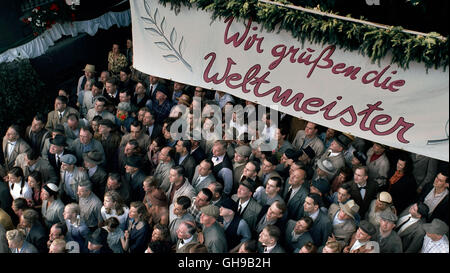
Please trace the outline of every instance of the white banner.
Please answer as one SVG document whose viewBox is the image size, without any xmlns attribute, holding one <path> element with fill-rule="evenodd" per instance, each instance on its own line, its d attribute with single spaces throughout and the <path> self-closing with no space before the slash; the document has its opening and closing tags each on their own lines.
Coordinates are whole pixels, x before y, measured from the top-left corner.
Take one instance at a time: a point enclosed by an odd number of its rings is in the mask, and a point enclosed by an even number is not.
<svg viewBox="0 0 450 273">
<path fill-rule="evenodd" d="M 362 138 L 449 162 L 449 74 L 443 70 L 427 69 L 421 64 L 412 62 L 407 70 L 391 64 L 389 55 L 378 64 L 372 64 L 369 59 L 355 52 L 345 51 L 333 45 L 322 45 L 306 42 L 302 44 L 285 31 L 275 32 L 261 31 L 260 25 L 250 21 L 238 21 L 234 18 L 211 20 L 211 13 L 191 8 L 182 8 L 179 14 L 159 4 L 158 0 L 131 0 L 131 7 L 135 68 L 145 73 L 195 86 L 224 91 L 238 97 L 273 108 L 277 105 L 278 109 L 291 115 Z"/>
</svg>

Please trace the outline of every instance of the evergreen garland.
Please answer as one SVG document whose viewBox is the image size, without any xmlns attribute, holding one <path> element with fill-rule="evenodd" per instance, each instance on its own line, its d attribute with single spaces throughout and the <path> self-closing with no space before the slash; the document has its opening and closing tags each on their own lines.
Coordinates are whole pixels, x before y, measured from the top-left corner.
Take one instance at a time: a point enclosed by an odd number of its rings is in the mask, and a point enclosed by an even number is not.
<svg viewBox="0 0 450 273">
<path fill-rule="evenodd" d="M 427 37 L 414 35 L 402 32 L 402 27 L 393 27 L 385 29 L 345 21 L 281 7 L 252 0 L 159 0 L 165 7 L 168 3 L 176 13 L 180 12 L 182 6 L 192 7 L 192 4 L 196 4 L 198 9 L 213 12 L 212 19 L 225 18 L 232 16 L 242 19 L 251 19 L 263 25 L 261 26 L 268 31 L 285 30 L 291 33 L 293 37 L 304 43 L 307 40 L 313 43 L 324 44 L 334 44 L 345 50 L 357 51 L 361 54 L 370 58 L 372 62 L 380 62 L 389 52 L 393 53 L 391 62 L 405 69 L 409 68 L 409 62 L 414 61 L 424 64 L 427 69 L 432 67 L 446 69 L 449 64 L 448 48 L 450 43 L 448 38 L 441 40 L 438 33 L 432 33 Z M 274 0 L 284 4 L 292 4 L 286 0 Z"/>
</svg>

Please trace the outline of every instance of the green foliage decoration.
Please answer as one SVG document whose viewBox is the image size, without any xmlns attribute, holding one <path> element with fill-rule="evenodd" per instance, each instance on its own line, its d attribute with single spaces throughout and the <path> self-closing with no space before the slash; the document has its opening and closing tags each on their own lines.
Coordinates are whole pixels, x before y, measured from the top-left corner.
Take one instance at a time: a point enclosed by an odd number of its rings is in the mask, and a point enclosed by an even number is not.
<svg viewBox="0 0 450 273">
<path fill-rule="evenodd" d="M 171 9 L 178 13 L 183 5 L 191 9 L 195 3 L 198 9 L 213 12 L 212 19 L 225 18 L 232 16 L 242 19 L 251 19 L 261 24 L 265 30 L 270 31 L 286 30 L 295 38 L 303 43 L 307 40 L 313 43 L 322 44 L 334 44 L 344 50 L 357 51 L 364 56 L 370 58 L 373 63 L 379 62 L 388 55 L 392 56 L 391 63 L 396 64 L 404 69 L 408 69 L 411 62 L 423 63 L 427 69 L 434 67 L 438 69 L 442 67 L 445 71 L 449 63 L 448 49 L 449 45 L 448 38 L 440 39 L 439 33 L 431 33 L 427 36 L 409 34 L 402 31 L 402 27 L 396 26 L 385 29 L 322 16 L 278 6 L 252 0 L 160 0 L 158 1 L 165 6 L 170 4 Z M 286 0 L 274 0 L 283 4 L 292 4 Z M 318 6 L 320 10 L 332 13 Z"/>
</svg>

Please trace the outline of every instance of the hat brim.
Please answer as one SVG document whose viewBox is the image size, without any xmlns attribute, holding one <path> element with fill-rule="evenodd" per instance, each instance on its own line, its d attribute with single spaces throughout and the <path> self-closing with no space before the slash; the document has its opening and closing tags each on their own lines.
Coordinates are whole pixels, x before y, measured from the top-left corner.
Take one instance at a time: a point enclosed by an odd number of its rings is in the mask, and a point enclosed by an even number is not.
<svg viewBox="0 0 450 273">
<path fill-rule="evenodd" d="M 103 162 L 101 160 L 97 161 L 94 160 L 90 158 L 86 155 L 85 154 L 83 158 L 84 160 L 84 161 L 92 164 L 99 165 Z"/>
<path fill-rule="evenodd" d="M 346 214 L 348 215 L 353 219 L 355 219 L 355 217 L 343 204 L 339 203 L 339 206 L 342 211 Z"/>
<path fill-rule="evenodd" d="M 327 170 L 326 169 L 320 160 L 318 160 L 317 163 L 319 168 L 325 172 L 330 175 L 334 174 L 334 172 L 331 172 Z"/>
</svg>

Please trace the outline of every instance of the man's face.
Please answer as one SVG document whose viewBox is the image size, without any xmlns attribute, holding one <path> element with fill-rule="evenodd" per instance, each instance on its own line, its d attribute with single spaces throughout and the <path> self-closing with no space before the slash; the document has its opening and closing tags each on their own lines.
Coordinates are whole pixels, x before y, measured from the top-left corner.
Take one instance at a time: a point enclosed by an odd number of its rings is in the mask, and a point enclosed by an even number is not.
<svg viewBox="0 0 450 273">
<path fill-rule="evenodd" d="M 338 219 L 342 221 L 343 220 L 348 220 L 353 219 L 341 209 L 338 213 Z"/>
<path fill-rule="evenodd" d="M 87 187 L 83 187 L 79 186 L 78 189 L 77 194 L 79 197 L 80 198 L 87 198 L 89 196 L 90 192 L 90 191 L 85 188 Z"/>
<path fill-rule="evenodd" d="M 256 174 L 256 168 L 253 164 L 249 162 L 249 163 L 246 164 L 244 169 L 243 171 L 243 175 L 247 177 L 253 178 Z"/>
<path fill-rule="evenodd" d="M 420 218 L 421 216 L 418 212 L 418 207 L 416 202 L 415 204 L 414 204 L 410 207 L 409 212 L 410 213 L 412 217 L 416 218 Z"/>
<path fill-rule="evenodd" d="M 98 86 L 93 85 L 91 89 L 92 95 L 95 97 L 100 95 L 102 91 L 102 90 L 97 87 Z"/>
<path fill-rule="evenodd" d="M 213 155 L 218 157 L 224 155 L 226 152 L 226 150 L 221 144 L 217 143 L 216 145 L 215 143 L 212 149 L 212 151 Z"/>
<path fill-rule="evenodd" d="M 264 245 L 270 245 L 270 238 L 269 233 L 268 233 L 266 228 L 265 227 L 259 235 L 259 242 Z"/>
<path fill-rule="evenodd" d="M 108 190 L 116 190 L 120 187 L 120 183 L 116 180 L 115 180 L 110 177 L 108 177 L 107 182 L 107 186 Z"/>
<path fill-rule="evenodd" d="M 127 92 L 123 92 L 119 93 L 119 101 L 122 102 L 130 102 L 131 97 L 129 96 Z"/>
<path fill-rule="evenodd" d="M 138 219 L 139 217 L 138 211 L 136 207 L 131 206 L 129 212 L 129 218 L 134 219 Z"/>
<path fill-rule="evenodd" d="M 119 75 L 120 81 L 125 82 L 129 79 L 129 75 L 126 73 L 122 71 L 120 71 Z"/>
<path fill-rule="evenodd" d="M 62 239 L 65 237 L 61 234 L 61 230 L 58 228 L 57 228 L 53 225 L 50 230 L 49 236 L 49 240 L 52 241 L 54 241 L 56 239 Z"/>
<path fill-rule="evenodd" d="M 131 174 L 137 173 L 136 172 L 140 169 L 127 165 L 125 165 L 125 169 L 126 173 Z"/>
<path fill-rule="evenodd" d="M 290 167 L 289 171 L 289 175 L 292 175 L 296 169 L 297 170 L 301 168 L 296 164 L 292 164 Z"/>
<path fill-rule="evenodd" d="M 141 128 L 140 126 L 136 126 L 136 127 L 132 125 L 130 127 L 130 133 L 131 139 L 138 139 L 140 137 L 141 133 Z"/>
<path fill-rule="evenodd" d="M 189 232 L 188 234 L 188 229 L 185 224 L 181 223 L 183 224 L 180 224 L 177 230 L 176 229 L 177 237 L 180 239 L 188 239 L 190 236 Z"/>
<path fill-rule="evenodd" d="M 116 92 L 116 86 L 114 84 L 107 82 L 106 81 L 105 88 L 107 92 L 107 93 L 111 94 L 115 94 Z"/>
<path fill-rule="evenodd" d="M 149 80 L 150 84 L 154 85 L 155 84 L 159 81 L 159 77 L 154 76 L 150 75 L 149 78 Z"/>
<path fill-rule="evenodd" d="M 370 236 L 360 228 L 359 227 L 356 233 L 355 238 L 355 239 L 361 241 L 361 242 L 365 242 L 369 240 L 370 238 Z"/>
<path fill-rule="evenodd" d="M 208 226 L 214 223 L 215 222 L 215 218 L 211 216 L 207 215 L 203 213 L 202 213 L 200 217 L 200 223 L 206 226 Z"/>
<path fill-rule="evenodd" d="M 202 176 L 206 176 L 210 174 L 211 172 L 210 168 L 210 164 L 206 163 L 208 162 L 202 161 L 199 165 L 199 175 Z"/>
<path fill-rule="evenodd" d="M 162 235 L 161 230 L 160 230 L 156 228 L 155 228 L 152 233 L 151 240 L 152 241 L 162 240 L 163 239 Z"/>
<path fill-rule="evenodd" d="M 86 145 L 89 144 L 92 138 L 92 134 L 89 132 L 91 131 L 83 130 L 84 129 L 80 130 L 80 134 L 79 135 L 80 141 L 81 143 Z"/>
<path fill-rule="evenodd" d="M 263 174 L 267 174 L 271 172 L 275 169 L 276 166 L 274 166 L 268 161 L 264 159 L 263 161 L 262 168 L 261 167 L 262 171 Z"/>
<path fill-rule="evenodd" d="M 44 129 L 45 124 L 41 121 L 37 120 L 34 118 L 31 125 L 31 131 L 35 133 L 36 133 L 42 130 L 43 127 Z"/>
<path fill-rule="evenodd" d="M 16 141 L 19 137 L 19 134 L 12 128 L 8 128 L 7 133 L 6 131 L 6 136 L 8 140 L 8 141 L 12 141 L 12 142 Z"/>
<path fill-rule="evenodd" d="M 56 111 L 63 112 L 65 110 L 66 106 L 66 104 L 65 104 L 61 101 L 58 99 L 55 100 L 55 104 L 54 106 Z"/>
<path fill-rule="evenodd" d="M 204 89 L 200 87 L 196 87 L 195 90 L 194 95 L 195 97 L 199 97 L 203 98 L 205 94 L 204 90 L 202 90 Z"/>
<path fill-rule="evenodd" d="M 384 233 L 390 232 L 395 226 L 395 224 L 390 221 L 389 221 L 382 219 L 380 221 L 380 230 Z"/>
<path fill-rule="evenodd" d="M 308 122 L 305 128 L 305 134 L 307 137 L 311 137 L 315 136 L 317 132 L 316 125 L 314 123 Z"/>
<path fill-rule="evenodd" d="M 345 203 L 350 197 L 349 193 L 344 189 L 343 188 L 339 188 L 337 192 L 338 192 L 337 194 L 337 198 L 339 203 Z"/>
<path fill-rule="evenodd" d="M 385 210 L 389 205 L 388 203 L 380 201 L 378 197 L 375 202 L 375 205 L 378 210 Z"/>
<path fill-rule="evenodd" d="M 67 123 L 70 129 L 71 128 L 73 130 L 74 130 L 78 127 L 79 121 L 75 118 L 69 118 L 67 121 Z"/>
<path fill-rule="evenodd" d="M 266 217 L 268 221 L 270 221 L 281 218 L 283 215 L 282 211 L 276 206 L 276 203 L 272 203 L 272 204 L 269 208 L 267 212 L 267 216 Z"/>
<path fill-rule="evenodd" d="M 366 182 L 368 177 L 363 169 L 356 169 L 354 173 L 354 181 L 359 185 L 364 185 Z"/>
<path fill-rule="evenodd" d="M 185 85 L 181 83 L 175 82 L 174 85 L 174 91 L 177 92 L 181 91 L 185 86 Z"/>
<path fill-rule="evenodd" d="M 129 156 L 133 155 L 133 154 L 135 150 L 135 146 L 131 145 L 132 144 L 127 143 L 124 149 L 124 154 L 129 157 Z"/>
<path fill-rule="evenodd" d="M 96 112 L 99 113 L 103 112 L 103 111 L 105 107 L 105 103 L 101 101 L 97 100 L 95 103 L 94 107 Z"/>
<path fill-rule="evenodd" d="M 330 145 L 329 149 L 333 152 L 336 153 L 342 152 L 343 150 L 343 149 L 338 143 L 336 140 L 333 140 Z"/>
<path fill-rule="evenodd" d="M 314 204 L 314 200 L 312 198 L 308 197 L 305 198 L 304 207 L 304 211 L 310 213 L 316 212 L 315 211 L 315 207 L 318 206 Z"/>
<path fill-rule="evenodd" d="M 330 128 L 328 128 L 326 132 L 326 138 L 328 139 L 332 139 L 330 138 L 334 137 L 335 133 L 335 130 Z"/>
<path fill-rule="evenodd" d="M 176 216 L 181 216 L 185 214 L 186 212 L 185 208 L 184 210 L 183 207 L 184 206 L 177 204 L 179 203 L 175 203 L 174 207 L 173 212 Z"/>
<path fill-rule="evenodd" d="M 99 125 L 99 132 L 100 134 L 105 136 L 109 135 L 109 134 L 111 130 L 112 129 L 105 125 Z"/>
<path fill-rule="evenodd" d="M 303 184 L 303 181 L 304 183 L 306 172 L 301 169 L 297 169 L 299 170 L 295 170 L 290 177 L 289 182 L 290 185 L 294 187 L 297 187 Z"/>
<path fill-rule="evenodd" d="M 168 156 L 169 152 L 169 148 L 168 147 L 164 147 L 166 148 L 163 148 L 159 154 L 159 156 L 158 156 L 160 161 L 167 162 L 169 161 L 170 157 Z"/>
<path fill-rule="evenodd" d="M 374 143 L 372 147 L 373 147 L 374 154 L 379 155 L 381 155 L 385 150 L 382 146 L 376 143 Z"/>
<path fill-rule="evenodd" d="M 296 234 L 300 234 L 307 231 L 307 227 L 308 227 L 307 223 L 303 220 L 299 220 L 298 222 L 297 220 L 295 227 L 294 226 L 294 231 Z"/>
<path fill-rule="evenodd" d="M 169 176 L 169 181 L 172 183 L 178 183 L 182 182 L 183 176 L 178 175 L 177 171 L 173 169 L 170 169 Z"/>
<path fill-rule="evenodd" d="M 146 91 L 143 85 L 141 84 L 143 83 L 137 83 L 136 87 L 135 88 L 135 94 L 138 95 L 144 95 Z"/>
<path fill-rule="evenodd" d="M 162 92 L 158 91 L 157 90 L 155 98 L 160 102 L 162 102 L 166 100 L 167 99 L 167 95 Z"/>
<path fill-rule="evenodd" d="M 245 200 L 251 197 L 252 193 L 246 186 L 240 185 L 239 185 L 237 193 L 237 197 Z"/>
<path fill-rule="evenodd" d="M 101 72 L 100 77 L 100 81 L 105 84 L 106 81 L 109 76 L 109 73 L 107 72 Z"/>
<path fill-rule="evenodd" d="M 179 142 L 178 140 L 175 146 L 176 152 L 180 154 L 183 153 L 184 153 L 183 141 L 182 143 L 181 139 Z"/>
<path fill-rule="evenodd" d="M 449 187 L 449 183 L 446 183 L 446 179 L 448 178 L 441 173 L 439 173 L 436 177 L 433 183 L 434 187 L 437 189 L 442 189 L 447 188 Z"/>
<path fill-rule="evenodd" d="M 207 201 L 207 197 L 201 190 L 197 195 L 195 201 L 195 205 L 198 209 L 199 208 L 203 207 L 209 204 L 209 201 Z"/>
<path fill-rule="evenodd" d="M 61 164 L 61 168 L 63 171 L 67 171 L 71 172 L 74 168 L 74 165 L 70 165 L 63 162 Z"/>
<path fill-rule="evenodd" d="M 242 156 L 238 153 L 236 151 L 234 158 L 235 163 L 243 163 L 245 162 L 246 158 Z"/>
<path fill-rule="evenodd" d="M 266 186 L 265 191 L 267 195 L 272 196 L 276 194 L 280 191 L 280 188 L 276 186 L 277 184 L 277 182 L 271 179 L 269 179 L 266 184 Z"/>
</svg>

